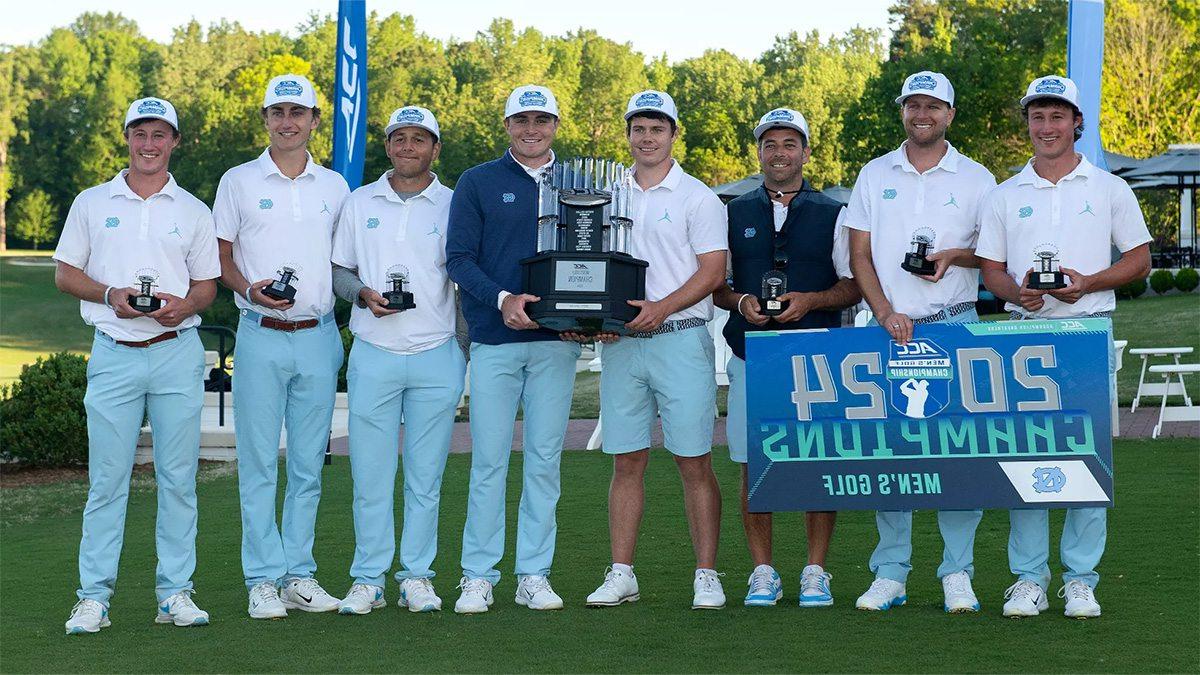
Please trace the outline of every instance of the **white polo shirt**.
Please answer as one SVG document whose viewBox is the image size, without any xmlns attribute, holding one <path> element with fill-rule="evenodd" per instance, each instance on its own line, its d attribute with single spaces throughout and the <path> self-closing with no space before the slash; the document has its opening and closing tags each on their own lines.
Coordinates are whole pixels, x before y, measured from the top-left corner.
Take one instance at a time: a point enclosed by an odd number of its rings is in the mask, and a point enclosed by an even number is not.
<svg viewBox="0 0 1200 675">
<path fill-rule="evenodd" d="M 278 270 L 285 265 L 298 270 L 292 284 L 296 289 L 295 303 L 288 309 L 276 310 L 249 303 L 239 292 L 234 294 L 237 307 L 284 320 L 295 321 L 322 317 L 333 309 L 332 270 L 330 263 L 334 227 L 349 189 L 341 175 L 314 163 L 310 155 L 305 169 L 295 180 L 285 177 L 271 158 L 268 148 L 258 158 L 228 170 L 219 183 L 213 211 L 217 237 L 233 244 L 234 261 L 249 283 L 278 278 Z"/>
<path fill-rule="evenodd" d="M 357 270 L 359 278 L 369 287 L 381 293 L 392 288 L 387 276 L 389 268 L 403 264 L 410 276 L 403 289 L 414 294 L 415 308 L 383 317 L 375 317 L 370 310 L 354 303 L 349 327 L 355 336 L 385 350 L 399 354 L 414 354 L 439 346 L 454 337 L 456 315 L 453 285 L 446 271 L 445 241 L 452 191 L 435 179 L 426 189 L 406 200 L 401 200 L 388 181 L 392 171 L 387 171 L 378 180 L 354 191 L 343 208 L 335 237 L 332 262 L 340 266 Z"/>
<path fill-rule="evenodd" d="M 1151 240 L 1142 212 L 1132 190 L 1124 180 L 1096 167 L 1081 155 L 1078 166 L 1055 184 L 1036 174 L 1032 158 L 1019 173 L 1003 182 L 988 198 L 981 212 L 981 227 L 977 256 L 1006 264 L 1009 275 L 1020 285 L 1026 272 L 1035 267 L 1035 252 L 1045 247 L 1057 248 L 1060 265 L 1085 274 L 1093 274 L 1112 266 L 1111 246 L 1124 253 Z M 1048 295 L 1043 296 L 1044 307 L 1031 314 L 1019 306 L 1007 302 L 1006 309 L 1039 318 L 1076 317 L 1115 310 L 1115 292 L 1107 290 L 1086 294 L 1073 304 L 1064 303 Z"/>
<path fill-rule="evenodd" d="M 871 233 L 871 258 L 884 293 L 894 310 L 915 319 L 927 317 L 953 305 L 977 300 L 978 270 L 951 266 L 940 281 L 933 284 L 902 269 L 903 256 L 912 249 L 912 239 L 918 229 L 927 228 L 934 233 L 933 251 L 955 248 L 975 248 L 979 208 L 985 195 L 996 186 L 995 178 L 985 167 L 962 155 L 947 141 L 947 151 L 937 165 L 922 173 L 918 172 L 908 159 L 905 149 L 906 142 L 897 149 L 868 163 L 861 171 L 853 189 L 844 223 L 846 227 Z"/>
<path fill-rule="evenodd" d="M 109 182 L 85 190 L 76 197 L 67 216 L 53 259 L 83 270 L 88 277 L 106 286 L 138 288 L 138 270 L 148 268 L 158 275 L 155 291 L 186 297 L 192 280 L 210 280 L 220 277 L 220 266 L 211 213 L 205 204 L 178 186 L 171 175 L 162 190 L 144 200 L 131 190 L 125 179 L 127 168 Z M 200 316 L 193 315 L 173 330 L 147 317 L 121 319 L 106 304 L 81 301 L 80 311 L 84 321 L 115 339 L 131 341 L 147 340 L 168 331 L 200 325 Z"/>
<path fill-rule="evenodd" d="M 714 192 L 697 179 L 685 173 L 677 162 L 672 159 L 672 168 L 660 183 L 643 191 L 635 181 L 631 198 L 632 230 L 630 254 L 649 263 L 646 275 L 646 298 L 651 301 L 659 301 L 682 287 L 699 269 L 698 255 L 728 249 L 726 209 Z M 670 315 L 667 320 L 691 318 L 713 319 L 713 305 L 710 295 L 696 304 Z"/>
</svg>

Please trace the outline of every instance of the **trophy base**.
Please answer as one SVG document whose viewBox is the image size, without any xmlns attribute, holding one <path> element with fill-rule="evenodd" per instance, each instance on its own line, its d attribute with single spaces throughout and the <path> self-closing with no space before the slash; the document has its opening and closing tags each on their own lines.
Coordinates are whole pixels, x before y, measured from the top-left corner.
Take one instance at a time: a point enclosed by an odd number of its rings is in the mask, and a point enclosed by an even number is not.
<svg viewBox="0 0 1200 675">
<path fill-rule="evenodd" d="M 285 286 L 283 289 L 276 289 L 276 284 L 272 284 L 265 287 L 261 290 L 262 294 L 272 299 L 293 302 L 296 294 L 296 288 L 290 285 Z"/>
<path fill-rule="evenodd" d="M 774 317 L 780 315 L 788 308 L 790 301 L 784 300 L 759 298 L 760 314 L 765 316 Z"/>
<path fill-rule="evenodd" d="M 915 254 L 907 254 L 901 265 L 902 269 L 915 275 L 930 276 L 936 274 L 936 264 L 928 260 L 923 256 Z"/>
<path fill-rule="evenodd" d="M 648 263 L 622 253 L 575 253 L 564 251 L 547 251 L 522 261 L 523 292 L 538 296 L 540 300 L 525 306 L 528 316 L 545 328 L 561 332 L 572 332 L 588 335 L 603 333 L 627 334 L 631 332 L 625 325 L 639 314 L 640 308 L 629 305 L 627 300 L 645 300 L 645 275 Z"/>
<path fill-rule="evenodd" d="M 1068 285 L 1062 272 L 1045 272 L 1031 274 L 1027 285 L 1029 289 L 1040 290 L 1054 290 L 1066 288 Z"/>
<path fill-rule="evenodd" d="M 146 313 L 151 313 L 161 308 L 162 304 L 162 300 L 156 296 L 139 295 L 135 296 L 131 295 L 127 297 L 129 304 L 132 309 Z"/>
<path fill-rule="evenodd" d="M 413 293 L 405 291 L 396 292 L 391 291 L 381 294 L 387 302 L 384 306 L 385 309 L 402 311 L 415 308 L 415 305 Z"/>
</svg>

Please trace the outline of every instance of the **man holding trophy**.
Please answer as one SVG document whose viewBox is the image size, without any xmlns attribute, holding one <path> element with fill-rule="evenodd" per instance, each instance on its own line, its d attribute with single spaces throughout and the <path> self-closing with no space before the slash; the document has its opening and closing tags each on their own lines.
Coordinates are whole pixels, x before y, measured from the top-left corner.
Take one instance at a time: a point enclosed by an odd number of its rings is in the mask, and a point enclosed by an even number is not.
<svg viewBox="0 0 1200 675">
<path fill-rule="evenodd" d="M 782 596 L 782 580 L 772 565 L 772 514 L 748 512 L 745 335 L 747 331 L 840 327 L 842 309 L 858 302 L 861 297 L 850 272 L 848 235 L 841 225 L 843 206 L 812 188 L 802 173 L 811 155 L 809 128 L 805 118 L 795 110 L 780 107 L 763 115 L 754 130 L 764 186 L 731 201 L 727 206 L 732 286 L 724 285 L 713 294 L 716 305 L 731 312 L 723 333 L 733 353 L 726 367 L 730 382 L 727 429 L 731 460 L 742 465 L 741 512 L 748 545 L 754 565 L 744 603 L 749 606 L 774 606 Z M 831 512 L 807 513 L 808 559 L 800 578 L 799 605 L 808 607 L 832 605 L 833 601 L 824 565 L 837 514 Z"/>
<path fill-rule="evenodd" d="M 271 144 L 258 158 L 229 170 L 220 181 L 213 210 L 221 257 L 222 283 L 233 291 L 241 315 L 236 342 L 233 388 L 242 525 L 242 565 L 249 596 L 248 612 L 252 618 L 283 618 L 291 608 L 318 613 L 337 609 L 339 601 L 324 591 L 313 577 L 317 566 L 312 554 L 324 451 L 329 438 L 338 372 L 343 361 L 343 348 L 334 317 L 330 261 L 335 221 L 349 190 L 342 176 L 313 162 L 306 143 L 321 119 L 312 83 L 300 75 L 281 75 L 268 83 L 261 112 Z M 287 483 L 281 529 L 276 522 L 277 469 L 281 429 L 287 423 Z"/>
<path fill-rule="evenodd" d="M 907 139 L 898 149 L 869 162 L 861 171 L 852 192 L 845 222 L 850 231 L 851 267 L 863 295 L 874 313 L 873 323 L 882 326 L 896 343 L 904 344 L 914 338 L 914 323 L 964 323 L 979 320 L 975 308 L 978 284 L 978 260 L 973 249 L 977 233 L 977 216 L 982 199 L 996 184 L 989 170 L 959 153 L 944 137 L 955 115 L 953 87 L 943 74 L 924 71 L 908 76 L 896 100 Z M 884 610 L 906 603 L 905 585 L 911 566 L 911 512 L 876 512 L 880 540 L 869 562 L 876 579 L 855 605 L 862 610 Z M 943 583 L 945 611 L 953 613 L 979 611 L 979 605 L 971 587 L 974 536 L 982 510 L 939 511 L 938 520 L 945 547 L 938 575 Z"/>
<path fill-rule="evenodd" d="M 394 111 L 385 122 L 385 148 L 393 167 L 375 182 L 356 189 L 343 207 L 334 241 L 334 275 L 350 274 L 359 289 L 348 300 L 355 303 L 349 325 L 355 337 L 348 368 L 350 461 L 354 488 L 355 557 L 350 571 L 354 582 L 339 608 L 341 614 L 364 614 L 384 605 L 385 576 L 395 555 L 394 498 L 399 430 L 404 421 L 404 522 L 400 546 L 399 605 L 417 613 L 442 609 L 432 584 L 441 482 L 449 450 L 456 406 L 461 396 L 466 364 L 455 338 L 455 295 L 445 268 L 445 239 L 452 193 L 429 170 L 442 148 L 436 117 L 426 108 L 407 106 Z"/>
<path fill-rule="evenodd" d="M 1137 200 L 1127 182 L 1093 165 L 1073 147 L 1084 129 L 1076 84 L 1066 77 L 1048 76 L 1033 80 L 1020 102 L 1034 153 L 1025 167 L 994 190 L 982 208 L 978 250 L 986 287 L 1006 302 L 1013 319 L 1108 317 L 1116 308 L 1114 289 L 1150 272 L 1149 233 Z M 1076 618 L 1096 617 L 1102 613 L 1094 594 L 1107 534 L 1107 510 L 1103 508 L 1075 508 L 1066 510 L 1061 546 L 1061 560 L 1066 569 L 1059 597 L 1065 597 L 1065 616 Z M 1034 616 L 1049 608 L 1046 592 L 1050 581 L 1048 511 L 1042 509 L 1010 510 L 1009 565 L 1017 581 L 1006 591 L 1005 616 Z M 1112 379 L 1116 363 L 1110 350 L 1109 371 Z M 1118 261 L 1112 262 L 1112 247 L 1122 252 Z M 1110 395 L 1116 396 L 1114 378 Z"/>
<path fill-rule="evenodd" d="M 520 261 L 537 254 L 538 183 L 555 162 L 551 147 L 559 124 L 557 100 L 546 86 L 524 85 L 512 91 L 504 109 L 504 126 L 511 143 L 502 157 L 469 169 L 459 179 L 450 205 L 445 265 L 452 280 L 459 285 L 470 336 L 470 423 L 472 442 L 470 493 L 463 539 L 461 594 L 455 605 L 456 613 L 485 613 L 493 602 L 493 588 L 502 575 L 496 568 L 504 552 L 506 479 L 518 404 L 523 408 L 523 487 L 518 517 L 515 571 L 519 579 L 514 602 L 538 611 L 563 608 L 548 579 L 555 549 L 557 504 L 560 493 L 560 461 L 581 346 L 564 341 L 529 318 L 526 307 L 540 298 L 522 291 Z"/>
<path fill-rule="evenodd" d="M 675 103 L 665 91 L 641 91 L 630 98 L 625 116 L 630 149 L 634 162 L 631 198 L 632 227 L 629 254 L 646 262 L 645 299 L 628 301 L 641 311 L 625 325 L 632 333 L 604 346 L 601 384 L 603 450 L 615 457 L 609 497 L 609 514 L 612 562 L 602 585 L 586 599 L 589 606 L 611 606 L 639 599 L 638 585 L 632 567 L 644 505 L 643 477 L 649 460 L 650 435 L 656 408 L 660 412 L 666 448 L 674 457 L 683 482 L 686 509 L 696 562 L 693 609 L 719 609 L 726 601 L 716 569 L 721 495 L 710 463 L 716 392 L 713 343 L 705 325 L 713 316 L 711 294 L 723 281 L 726 265 L 726 215 L 719 200 L 707 186 L 685 173 L 671 155 L 679 121 Z"/>
<path fill-rule="evenodd" d="M 211 215 L 206 205 L 178 186 L 168 171 L 171 154 L 181 139 L 176 111 L 168 101 L 153 97 L 134 100 L 125 117 L 124 134 L 129 150 L 129 166 L 107 183 L 85 190 L 73 202 L 55 252 L 57 289 L 80 299 L 82 319 L 97 329 L 88 365 L 88 383 L 84 403 L 87 415 L 89 488 L 79 552 L 79 599 L 65 625 L 67 634 L 95 633 L 110 625 L 108 606 L 115 589 L 133 464 L 144 415 L 148 414 L 153 436 L 155 474 L 158 488 L 156 593 L 158 601 L 156 622 L 185 626 L 208 624 L 209 615 L 192 602 L 197 517 L 195 481 L 198 462 L 204 371 L 203 347 L 195 329 L 201 312 L 213 301 L 220 272 Z"/>
</svg>

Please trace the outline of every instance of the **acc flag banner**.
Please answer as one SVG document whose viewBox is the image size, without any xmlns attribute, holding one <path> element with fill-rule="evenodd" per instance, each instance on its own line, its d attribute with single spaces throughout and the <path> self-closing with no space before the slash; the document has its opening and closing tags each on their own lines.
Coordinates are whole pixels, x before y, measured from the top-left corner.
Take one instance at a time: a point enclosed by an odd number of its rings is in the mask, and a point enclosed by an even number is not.
<svg viewBox="0 0 1200 675">
<path fill-rule="evenodd" d="M 1109 361 L 1112 343 L 1109 319 L 1090 319 L 918 325 L 913 341 L 901 347 L 879 327 L 747 333 L 747 419 L 750 511 L 803 510 L 884 510 L 1111 506 L 1113 493 Z"/>
<path fill-rule="evenodd" d="M 352 191 L 361 185 L 365 158 L 367 99 L 367 52 L 365 0 L 338 0 L 338 14 L 334 114 L 333 170 L 342 175 Z"/>
</svg>

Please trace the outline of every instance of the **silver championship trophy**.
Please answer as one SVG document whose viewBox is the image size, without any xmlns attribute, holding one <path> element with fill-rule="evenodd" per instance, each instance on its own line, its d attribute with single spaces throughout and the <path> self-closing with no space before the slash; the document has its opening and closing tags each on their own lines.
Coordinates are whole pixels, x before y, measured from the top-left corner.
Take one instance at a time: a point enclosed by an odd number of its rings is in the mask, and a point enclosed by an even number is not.
<svg viewBox="0 0 1200 675">
<path fill-rule="evenodd" d="M 553 330 L 591 335 L 602 333 L 629 334 L 625 324 L 635 318 L 640 311 L 626 301 L 645 299 L 645 278 L 648 262 L 631 257 L 629 251 L 633 222 L 631 217 L 633 178 L 631 170 L 613 161 L 590 158 L 576 158 L 568 161 L 556 162 L 543 175 L 538 187 L 537 255 L 522 261 L 523 292 L 538 296 L 540 300 L 526 306 L 527 315 L 542 326 Z"/>
<path fill-rule="evenodd" d="M 1039 290 L 1054 290 L 1068 287 L 1064 274 L 1061 270 L 1058 255 L 1058 248 L 1050 244 L 1044 244 L 1035 249 L 1035 266 L 1028 279 L 1028 288 Z"/>
<path fill-rule="evenodd" d="M 386 302 L 384 309 L 401 311 L 415 308 L 413 293 L 404 289 L 405 282 L 409 281 L 409 269 L 402 265 L 394 265 L 387 270 L 387 278 L 391 288 L 382 294 Z"/>
<path fill-rule="evenodd" d="M 300 267 L 295 265 L 285 264 L 276 272 L 281 277 L 262 289 L 262 294 L 276 300 L 283 300 L 290 303 L 295 301 L 296 288 L 291 285 L 291 281 L 300 278 L 296 273 Z"/>
<path fill-rule="evenodd" d="M 138 269 L 135 275 L 140 289 L 139 294 L 129 296 L 129 304 L 133 309 L 146 313 L 157 311 L 162 305 L 162 300 L 154 295 L 154 288 L 159 275 L 158 271 L 151 268 Z"/>
<path fill-rule="evenodd" d="M 905 254 L 904 259 L 901 265 L 902 269 L 916 275 L 931 276 L 936 273 L 936 264 L 926 258 L 931 251 L 937 233 L 931 228 L 923 227 L 917 229 L 912 236 L 911 250 Z"/>
</svg>

